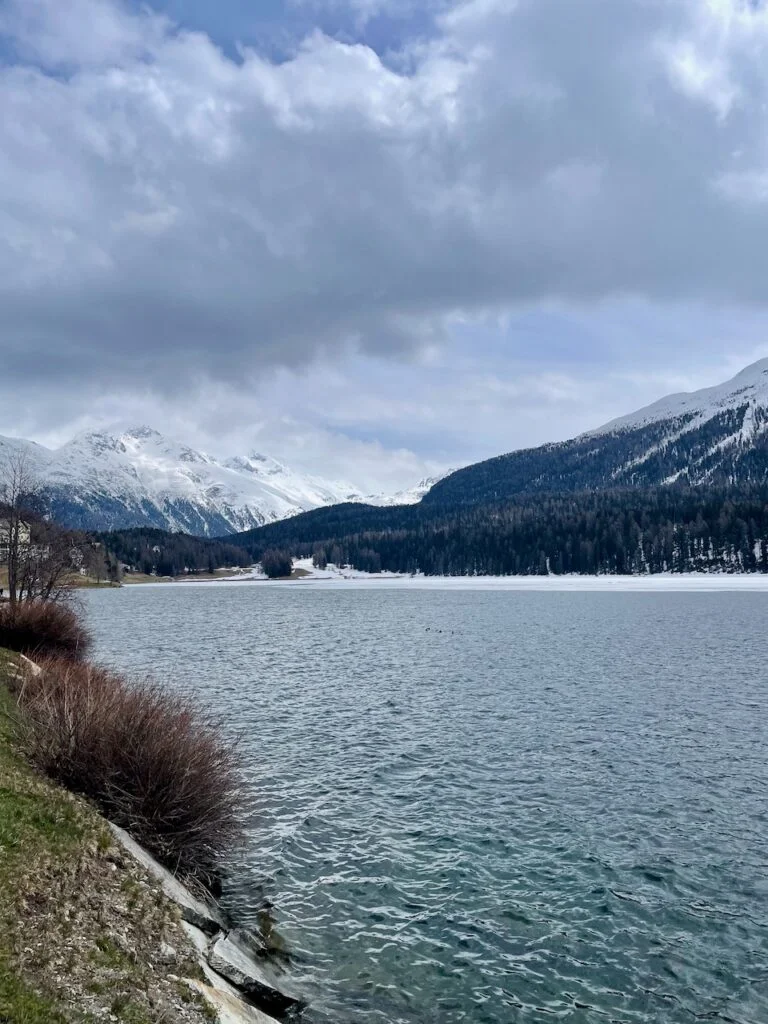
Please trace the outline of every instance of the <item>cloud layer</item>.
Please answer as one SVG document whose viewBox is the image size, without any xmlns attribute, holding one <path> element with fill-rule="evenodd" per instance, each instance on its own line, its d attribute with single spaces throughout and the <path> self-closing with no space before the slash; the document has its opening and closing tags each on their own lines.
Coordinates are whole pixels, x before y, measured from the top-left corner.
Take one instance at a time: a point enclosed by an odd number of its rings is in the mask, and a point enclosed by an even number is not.
<svg viewBox="0 0 768 1024">
<path fill-rule="evenodd" d="M 228 59 L 204 35 L 182 31 L 156 14 L 132 13 L 108 0 L 10 0 L 1 25 L 19 60 L 2 68 L 2 260 L 0 270 L 8 370 L 22 372 L 31 351 L 45 356 L 50 371 L 61 375 L 91 356 L 118 374 L 143 374 L 142 356 L 166 373 L 186 367 L 226 378 L 272 363 L 296 364 L 326 349 L 353 344 L 376 353 L 418 346 L 441 333 L 452 315 L 550 298 L 581 300 L 632 293 L 658 298 L 705 297 L 763 302 L 767 296 L 762 263 L 768 226 L 768 167 L 764 150 L 768 14 L 735 0 L 675 0 L 669 3 L 545 0 L 470 0 L 441 17 L 439 37 L 401 54 L 402 68 L 387 67 L 372 50 L 314 34 L 279 66 L 245 50 L 240 61 Z"/>
<path fill-rule="evenodd" d="M 160 14 L 108 0 L 7 0 L 0 11 L 5 60 L 0 69 L 0 300 L 4 314 L 0 347 L 5 387 L 29 380 L 98 391 L 143 388 L 171 396 L 213 380 L 234 389 L 250 386 L 275 368 L 325 364 L 353 352 L 408 361 L 449 344 L 459 328 L 552 303 L 579 307 L 637 297 L 652 303 L 766 305 L 764 264 L 768 237 L 768 13 L 762 4 L 740 0 L 473 0 L 442 6 L 432 34 L 385 54 L 314 32 L 279 63 L 249 48 L 229 57 L 203 33 L 188 31 Z M 364 21 L 386 5 L 358 1 L 352 5 Z"/>
</svg>

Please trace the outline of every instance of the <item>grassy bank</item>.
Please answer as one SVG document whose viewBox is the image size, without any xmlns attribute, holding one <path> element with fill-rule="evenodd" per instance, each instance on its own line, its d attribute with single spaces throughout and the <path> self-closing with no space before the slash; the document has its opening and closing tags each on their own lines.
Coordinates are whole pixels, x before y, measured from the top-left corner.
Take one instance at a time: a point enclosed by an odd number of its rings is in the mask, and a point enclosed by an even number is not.
<svg viewBox="0 0 768 1024">
<path fill-rule="evenodd" d="M 62 581 L 62 586 L 73 590 L 93 588 L 107 588 L 116 587 L 120 585 L 103 578 L 98 579 L 94 576 L 84 576 L 78 573 L 73 573 Z M 8 593 L 8 577 L 6 569 L 0 567 L 0 586 L 6 597 Z"/>
<path fill-rule="evenodd" d="M 199 969 L 180 924 L 178 911 L 144 872 L 115 846 L 103 818 L 86 802 L 39 775 L 27 764 L 16 744 L 13 724 L 14 704 L 7 687 L 17 670 L 17 657 L 0 648 L 0 1020 L 5 1024 L 80 1024 L 108 1020 L 129 1024 L 201 1024 L 216 1017 L 181 978 L 198 976 Z"/>
</svg>

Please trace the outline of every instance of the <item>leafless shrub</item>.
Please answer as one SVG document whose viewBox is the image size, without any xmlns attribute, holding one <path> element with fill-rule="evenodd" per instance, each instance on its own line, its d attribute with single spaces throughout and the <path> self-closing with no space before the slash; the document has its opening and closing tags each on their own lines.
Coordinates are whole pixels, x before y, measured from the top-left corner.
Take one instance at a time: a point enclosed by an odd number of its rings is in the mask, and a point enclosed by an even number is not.
<svg viewBox="0 0 768 1024">
<path fill-rule="evenodd" d="M 9 603 L 0 604 L 0 646 L 35 656 L 57 655 L 74 659 L 82 659 L 91 647 L 92 637 L 73 608 L 67 604 L 49 601 L 31 601 L 13 604 Z"/>
<path fill-rule="evenodd" d="M 39 768 L 68 787 L 93 799 L 111 820 L 125 828 L 171 869 L 209 883 L 215 878 L 217 861 L 240 836 L 239 779 L 235 753 L 214 725 L 188 698 L 170 693 L 151 682 L 134 682 L 90 664 L 51 658 L 42 663 L 40 676 L 26 678 L 18 696 L 22 737 L 30 758 Z"/>
</svg>

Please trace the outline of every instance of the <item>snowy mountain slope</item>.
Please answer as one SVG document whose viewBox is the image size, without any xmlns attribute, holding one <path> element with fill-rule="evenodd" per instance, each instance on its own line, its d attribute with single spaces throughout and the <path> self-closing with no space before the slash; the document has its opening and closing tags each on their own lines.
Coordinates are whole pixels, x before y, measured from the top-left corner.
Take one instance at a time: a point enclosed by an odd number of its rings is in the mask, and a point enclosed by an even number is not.
<svg viewBox="0 0 768 1024">
<path fill-rule="evenodd" d="M 472 504 L 509 498 L 519 494 L 603 489 L 609 487 L 649 487 L 678 482 L 694 485 L 765 483 L 768 479 L 768 358 L 751 365 L 725 383 L 696 392 L 671 395 L 647 407 L 569 441 L 513 452 L 457 471 L 435 485 L 423 499 L 426 504 Z"/>
<path fill-rule="evenodd" d="M 755 407 L 768 408 L 768 358 L 753 363 L 726 382 L 694 392 L 686 392 L 669 395 L 638 411 L 616 419 L 584 436 L 590 436 L 637 428 L 656 422 L 674 420 L 681 417 L 696 416 L 702 423 L 725 410 L 739 407 L 745 404 Z"/>
<path fill-rule="evenodd" d="M 270 457 L 255 453 L 222 461 L 168 439 L 149 427 L 140 427 L 118 434 L 90 433 L 79 436 L 55 451 L 33 443 L 9 438 L 0 438 L 0 464 L 8 455 L 24 450 L 33 474 L 41 486 L 54 519 L 73 527 L 98 530 L 136 526 L 150 526 L 212 536 L 248 529 L 324 505 L 363 499 L 358 489 L 344 481 L 329 481 L 297 473 Z"/>
</svg>

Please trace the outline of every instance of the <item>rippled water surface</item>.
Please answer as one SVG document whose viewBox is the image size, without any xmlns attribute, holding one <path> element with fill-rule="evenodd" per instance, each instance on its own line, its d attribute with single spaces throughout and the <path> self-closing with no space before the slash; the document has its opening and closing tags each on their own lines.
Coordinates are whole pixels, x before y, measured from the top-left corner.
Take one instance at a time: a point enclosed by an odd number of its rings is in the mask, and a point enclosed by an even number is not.
<svg viewBox="0 0 768 1024">
<path fill-rule="evenodd" d="M 148 669 L 216 706 L 233 735 L 241 734 L 252 808 L 247 854 L 235 864 L 227 899 L 240 915 L 257 925 L 265 899 L 273 902 L 277 930 L 293 953 L 296 978 L 316 1021 L 503 1024 L 540 1021 L 615 1022 L 768 1021 L 768 817 L 766 739 L 768 594 L 541 593 L 381 590 L 245 584 L 129 588 L 90 593 L 86 601 L 102 659 L 136 671 Z"/>
</svg>

